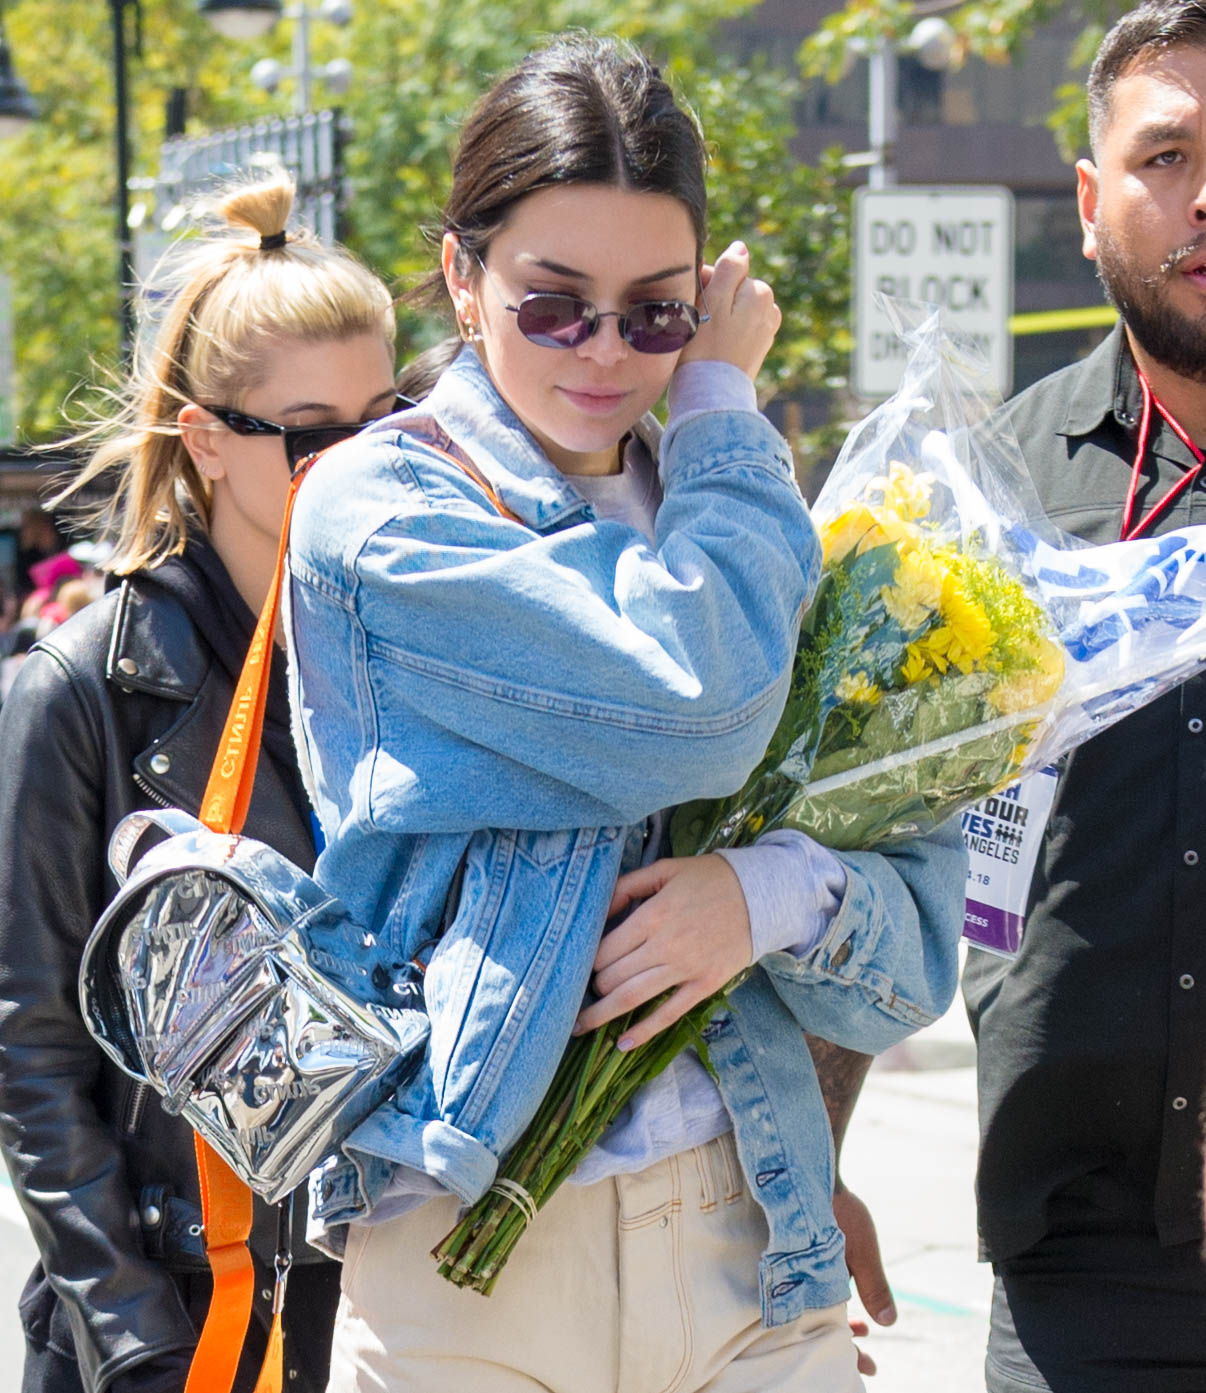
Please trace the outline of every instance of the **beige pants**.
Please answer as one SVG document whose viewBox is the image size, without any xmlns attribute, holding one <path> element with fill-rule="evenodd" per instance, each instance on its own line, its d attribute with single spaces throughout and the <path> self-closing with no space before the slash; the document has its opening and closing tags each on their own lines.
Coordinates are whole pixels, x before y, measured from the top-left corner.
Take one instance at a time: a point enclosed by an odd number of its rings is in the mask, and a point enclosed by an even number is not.
<svg viewBox="0 0 1206 1393">
<path fill-rule="evenodd" d="M 524 1235 L 489 1298 L 457 1288 L 439 1276 L 429 1251 L 455 1223 L 458 1204 L 450 1196 L 394 1221 L 351 1229 L 345 1258 L 328 1393 L 667 1393 L 787 1393 L 856 1393 L 863 1388 L 843 1304 L 808 1313 L 791 1324 L 767 1331 L 761 1327 L 756 1270 L 768 1233 L 761 1209 L 746 1194 L 731 1135 L 640 1171 L 585 1187 L 564 1185 Z"/>
</svg>

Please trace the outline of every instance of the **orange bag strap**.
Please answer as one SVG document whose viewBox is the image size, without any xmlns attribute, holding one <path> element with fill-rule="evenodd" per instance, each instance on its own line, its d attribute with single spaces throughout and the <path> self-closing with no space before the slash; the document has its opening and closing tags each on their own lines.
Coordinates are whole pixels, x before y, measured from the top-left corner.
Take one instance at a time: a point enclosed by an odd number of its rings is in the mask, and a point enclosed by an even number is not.
<svg viewBox="0 0 1206 1393">
<path fill-rule="evenodd" d="M 427 442 L 424 442 L 428 449 L 448 460 L 460 469 L 477 484 L 487 496 L 494 508 L 501 516 L 524 525 L 522 519 L 504 504 L 483 473 L 470 461 L 459 458 L 442 449 Z"/>
<path fill-rule="evenodd" d="M 212 1296 L 203 1329 L 191 1363 L 184 1393 L 228 1393 L 233 1385 L 251 1314 L 255 1276 L 247 1240 L 252 1226 L 252 1192 L 198 1134 L 194 1138 L 201 1193 L 206 1252 L 213 1276 Z"/>
<path fill-rule="evenodd" d="M 230 1393 L 251 1315 L 255 1278 L 248 1242 L 252 1220 L 252 1191 L 198 1134 L 194 1143 L 201 1191 L 206 1249 L 213 1275 L 213 1291 L 206 1319 L 192 1362 L 185 1393 Z M 293 474 L 286 502 L 273 577 L 253 635 L 202 800 L 200 820 L 213 831 L 240 833 L 250 800 L 260 748 L 275 625 L 277 619 L 292 511 L 298 488 L 315 456 L 301 463 Z M 272 1330 L 255 1393 L 280 1393 L 283 1381 L 283 1336 L 280 1328 L 284 1283 L 279 1267 Z"/>
<path fill-rule="evenodd" d="M 206 1249 L 213 1275 L 213 1291 L 207 1316 L 191 1365 L 185 1393 L 230 1393 L 251 1314 L 255 1273 L 247 1244 L 252 1222 L 252 1191 L 198 1134 L 194 1138 L 201 1192 Z M 318 455 L 302 460 L 293 473 L 284 511 L 274 572 L 239 679 L 201 804 L 200 819 L 213 832 L 240 834 L 248 811 L 262 736 L 272 652 L 293 508 L 299 486 Z M 282 1317 L 288 1265 L 278 1257 L 272 1321 L 266 1354 L 254 1393 L 281 1393 L 283 1381 L 283 1340 Z M 427 446 L 464 471 L 485 493 L 499 514 L 518 522 L 522 520 L 504 505 L 478 467 L 435 446 Z"/>
<path fill-rule="evenodd" d="M 315 456 L 300 463 L 292 478 L 284 512 L 274 572 L 236 688 L 201 805 L 200 820 L 213 831 L 240 833 L 244 824 L 256 772 L 266 704 L 274 631 L 277 619 L 292 512 L 298 488 Z"/>
<path fill-rule="evenodd" d="M 300 462 L 293 476 L 286 503 L 273 578 L 258 621 L 202 801 L 200 820 L 213 831 L 240 833 L 250 800 L 261 739 L 274 631 L 278 610 L 292 512 L 298 487 L 317 455 Z M 486 478 L 476 466 L 434 446 L 427 446 L 462 470 L 485 492 L 495 510 L 512 521 L 523 521 L 503 504 Z"/>
</svg>

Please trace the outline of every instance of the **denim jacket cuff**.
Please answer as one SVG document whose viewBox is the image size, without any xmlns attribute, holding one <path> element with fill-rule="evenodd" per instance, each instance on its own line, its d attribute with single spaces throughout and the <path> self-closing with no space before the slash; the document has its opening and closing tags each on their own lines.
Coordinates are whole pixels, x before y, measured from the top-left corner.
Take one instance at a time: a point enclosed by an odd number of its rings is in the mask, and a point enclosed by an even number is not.
<svg viewBox="0 0 1206 1393">
<path fill-rule="evenodd" d="M 821 1309 L 848 1301 L 850 1294 L 850 1279 L 846 1263 L 844 1236 L 836 1226 L 830 1225 L 808 1249 L 799 1252 L 764 1254 L 760 1260 L 759 1273 L 763 1326 L 772 1328 L 797 1318 L 807 1309 Z"/>
<path fill-rule="evenodd" d="M 440 1119 L 420 1120 L 387 1108 L 377 1110 L 355 1129 L 343 1143 L 344 1150 L 361 1164 L 360 1155 L 394 1164 L 406 1164 L 424 1172 L 468 1204 L 472 1204 L 485 1193 L 497 1173 L 498 1157 L 473 1136 Z M 370 1205 L 380 1198 L 380 1192 L 367 1196 Z"/>
<path fill-rule="evenodd" d="M 835 855 L 846 871 L 846 887 L 840 906 L 829 922 L 827 930 L 811 950 L 798 956 L 783 952 L 770 955 L 762 962 L 776 972 L 805 981 L 835 980 L 848 985 L 858 983 L 874 960 L 884 927 L 882 908 L 869 882 L 860 872 L 857 863 L 858 853 Z"/>
<path fill-rule="evenodd" d="M 386 1163 L 370 1157 L 377 1175 L 368 1174 L 346 1156 L 336 1155 L 328 1158 L 309 1175 L 308 1188 L 307 1242 L 337 1260 L 342 1260 L 348 1223 L 364 1217 L 370 1208 L 367 1195 L 384 1189 L 392 1168 Z"/>
</svg>

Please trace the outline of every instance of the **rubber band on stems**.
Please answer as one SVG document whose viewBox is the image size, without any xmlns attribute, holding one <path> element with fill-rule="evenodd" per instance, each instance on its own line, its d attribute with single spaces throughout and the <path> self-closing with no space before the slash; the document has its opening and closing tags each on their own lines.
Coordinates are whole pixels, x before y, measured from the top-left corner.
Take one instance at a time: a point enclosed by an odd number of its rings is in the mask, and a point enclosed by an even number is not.
<svg viewBox="0 0 1206 1393">
<path fill-rule="evenodd" d="M 501 1176 L 489 1188 L 490 1192 L 495 1193 L 514 1204 L 524 1215 L 526 1223 L 530 1225 L 536 1219 L 538 1208 L 531 1194 L 517 1181 Z"/>
</svg>

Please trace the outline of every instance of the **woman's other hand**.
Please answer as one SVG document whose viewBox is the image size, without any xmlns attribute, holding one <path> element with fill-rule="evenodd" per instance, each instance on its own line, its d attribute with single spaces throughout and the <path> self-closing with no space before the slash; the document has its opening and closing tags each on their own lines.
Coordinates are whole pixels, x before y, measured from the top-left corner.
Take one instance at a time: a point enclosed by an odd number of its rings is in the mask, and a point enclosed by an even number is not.
<svg viewBox="0 0 1206 1393">
<path fill-rule="evenodd" d="M 742 242 L 733 242 L 717 260 L 714 266 L 705 265 L 701 272 L 705 303 L 710 317 L 683 350 L 679 362 L 698 360 L 723 361 L 739 367 L 753 379 L 759 370 L 781 324 L 782 317 L 770 285 L 749 275 L 749 251 Z"/>
<path fill-rule="evenodd" d="M 599 999 L 580 1013 L 574 1034 L 590 1031 L 670 991 L 670 997 L 622 1036 L 618 1048 L 631 1049 L 641 1045 L 728 983 L 753 960 L 748 911 L 738 878 L 722 856 L 713 854 L 696 857 L 663 859 L 619 878 L 608 912 L 610 918 L 641 901 L 629 916 L 604 936 L 594 963 L 594 989 Z"/>
</svg>

